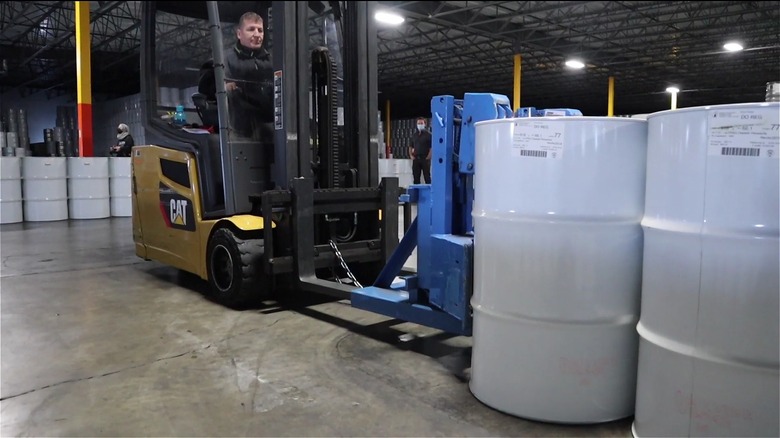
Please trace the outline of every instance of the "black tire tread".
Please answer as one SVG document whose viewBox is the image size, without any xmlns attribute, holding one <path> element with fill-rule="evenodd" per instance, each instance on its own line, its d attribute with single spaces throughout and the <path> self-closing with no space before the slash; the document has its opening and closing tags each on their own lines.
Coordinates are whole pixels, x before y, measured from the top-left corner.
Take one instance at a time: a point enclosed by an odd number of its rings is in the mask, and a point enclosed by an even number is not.
<svg viewBox="0 0 780 438">
<path fill-rule="evenodd" d="M 212 239 L 217 238 L 221 233 L 225 238 L 234 241 L 240 259 L 233 262 L 240 262 L 241 278 L 233 281 L 240 281 L 240 286 L 230 295 L 219 294 L 218 299 L 224 304 L 233 308 L 239 308 L 248 305 L 253 301 L 264 298 L 268 295 L 268 289 L 267 278 L 263 270 L 262 259 L 264 252 L 264 239 L 243 239 L 239 237 L 229 228 L 220 228 L 214 232 Z"/>
</svg>

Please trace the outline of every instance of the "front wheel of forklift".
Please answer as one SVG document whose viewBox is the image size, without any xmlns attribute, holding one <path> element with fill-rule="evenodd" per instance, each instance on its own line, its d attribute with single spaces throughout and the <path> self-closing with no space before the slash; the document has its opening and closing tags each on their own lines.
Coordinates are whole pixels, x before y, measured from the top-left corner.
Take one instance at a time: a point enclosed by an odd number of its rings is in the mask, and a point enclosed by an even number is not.
<svg viewBox="0 0 780 438">
<path fill-rule="evenodd" d="M 263 239 L 240 239 L 234 232 L 227 228 L 220 228 L 213 233 L 208 245 L 207 254 L 207 264 L 211 298 L 228 307 L 238 309 L 243 308 L 268 295 L 269 284 L 263 270 L 262 259 L 264 252 Z"/>
</svg>

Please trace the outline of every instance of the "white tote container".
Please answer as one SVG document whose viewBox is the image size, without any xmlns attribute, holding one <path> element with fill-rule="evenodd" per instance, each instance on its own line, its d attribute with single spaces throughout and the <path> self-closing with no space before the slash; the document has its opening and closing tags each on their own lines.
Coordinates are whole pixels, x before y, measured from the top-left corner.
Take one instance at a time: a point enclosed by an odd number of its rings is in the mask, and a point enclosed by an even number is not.
<svg viewBox="0 0 780 438">
<path fill-rule="evenodd" d="M 545 117 L 494 120 L 476 123 L 476 136 L 474 228 L 474 319 L 471 391 L 480 401 L 501 411 L 529 419 L 560 423 L 599 423 L 627 417 L 634 413 L 637 350 L 642 246 L 641 221 L 643 209 L 647 122 L 635 119 L 598 117 Z"/>
<path fill-rule="evenodd" d="M 128 217 L 132 216 L 132 185 L 131 181 L 132 175 L 131 162 L 132 158 L 128 157 L 109 157 L 109 164 L 110 192 L 110 206 L 111 216 L 118 217 Z"/>
<path fill-rule="evenodd" d="M 0 224 L 23 222 L 23 204 L 21 176 L 21 158 L 17 157 L 0 157 Z"/>
<path fill-rule="evenodd" d="M 105 218 L 110 216 L 109 176 L 108 163 L 108 157 L 69 157 L 68 162 L 68 182 L 70 219 L 88 219 Z"/>
<path fill-rule="evenodd" d="M 24 216 L 25 221 L 35 222 L 40 221 L 55 221 L 68 219 L 68 197 L 67 166 L 66 157 L 22 157 L 22 164 Z"/>
<path fill-rule="evenodd" d="M 641 318 L 638 327 L 640 341 L 634 434 L 640 437 L 671 436 L 718 436 L 741 437 L 778 436 L 780 331 L 780 244 L 779 235 L 780 137 L 777 129 L 780 122 L 780 103 L 751 103 L 688 108 L 649 115 L 646 207 L 642 225 L 644 229 L 644 251 Z"/>
</svg>

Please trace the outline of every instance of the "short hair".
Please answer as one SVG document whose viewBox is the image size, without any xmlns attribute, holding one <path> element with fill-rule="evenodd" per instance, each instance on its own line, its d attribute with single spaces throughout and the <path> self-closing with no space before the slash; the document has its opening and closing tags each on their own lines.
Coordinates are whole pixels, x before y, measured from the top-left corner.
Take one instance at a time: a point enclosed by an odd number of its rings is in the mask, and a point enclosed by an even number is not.
<svg viewBox="0 0 780 438">
<path fill-rule="evenodd" d="M 250 11 L 243 14 L 240 18 L 238 24 L 238 28 L 240 29 L 243 27 L 244 23 L 249 21 L 254 22 L 258 22 L 263 25 L 263 19 L 259 14 Z"/>
<path fill-rule="evenodd" d="M 419 117 L 415 120 L 419 121 L 421 120 L 427 123 L 427 119 L 424 117 L 421 116 Z"/>
</svg>

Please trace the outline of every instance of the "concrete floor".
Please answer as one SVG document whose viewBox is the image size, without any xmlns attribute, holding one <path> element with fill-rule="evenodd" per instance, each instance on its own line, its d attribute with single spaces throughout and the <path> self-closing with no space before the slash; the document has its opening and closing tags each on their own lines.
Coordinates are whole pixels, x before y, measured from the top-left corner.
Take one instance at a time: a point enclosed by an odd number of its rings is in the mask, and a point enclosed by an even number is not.
<svg viewBox="0 0 780 438">
<path fill-rule="evenodd" d="M 597 426 L 562 426 L 529 421 L 499 413 L 476 400 L 468 389 L 471 339 L 453 336 L 352 308 L 346 301 L 312 300 L 280 306 L 272 301 L 248 311 L 228 310 L 203 297 L 204 283 L 157 263 L 142 261 L 134 256 L 129 218 L 0 225 L 0 312 L 0 436 L 542 436 L 631 436 L 629 419 Z"/>
</svg>

